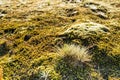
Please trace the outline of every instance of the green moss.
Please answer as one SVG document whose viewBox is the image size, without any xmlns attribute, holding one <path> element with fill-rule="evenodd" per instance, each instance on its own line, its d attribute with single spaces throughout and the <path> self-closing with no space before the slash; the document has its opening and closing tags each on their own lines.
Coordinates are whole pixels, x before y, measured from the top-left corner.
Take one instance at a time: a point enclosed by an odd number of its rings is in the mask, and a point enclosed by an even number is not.
<svg viewBox="0 0 120 80">
<path fill-rule="evenodd" d="M 60 72 L 60 74 L 62 77 L 62 79 L 67 79 L 71 80 L 76 79 L 85 80 L 83 79 L 88 79 L 89 76 L 90 78 L 89 72 L 90 74 L 91 69 L 90 71 L 90 67 L 83 65 L 85 64 L 80 64 L 79 66 L 75 67 L 72 65 L 71 65 L 67 62 L 65 61 L 67 60 L 62 59 L 61 58 L 58 62 L 56 69 L 59 74 Z"/>
</svg>

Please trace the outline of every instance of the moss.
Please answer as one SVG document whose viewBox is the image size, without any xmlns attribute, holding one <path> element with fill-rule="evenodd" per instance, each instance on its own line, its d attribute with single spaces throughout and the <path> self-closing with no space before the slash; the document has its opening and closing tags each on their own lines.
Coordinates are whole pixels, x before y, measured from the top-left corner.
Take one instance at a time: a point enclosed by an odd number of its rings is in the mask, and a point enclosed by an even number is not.
<svg viewBox="0 0 120 80">
<path fill-rule="evenodd" d="M 120 39 L 119 34 L 120 36 L 120 31 L 119 33 L 120 27 L 119 12 L 110 12 L 108 15 L 108 19 L 103 19 L 96 15 L 93 15 L 89 9 L 83 7 L 77 6 L 74 9 L 73 7 L 68 9 L 69 3 L 64 5 L 68 5 L 67 7 L 58 7 L 60 5 L 54 5 L 54 8 L 50 11 L 40 11 L 28 9 L 26 5 L 19 5 L 19 7 L 18 7 L 14 5 L 14 9 L 13 8 L 12 4 L 11 7 L 11 11 L 7 10 L 9 11 L 8 12 L 6 16 L 0 19 L 0 54 L 5 54 L 1 56 L 0 57 L 0 64 L 3 68 L 3 72 L 4 72 L 3 76 L 5 80 L 17 80 L 15 79 L 22 80 L 33 80 L 41 78 L 46 79 L 42 77 L 45 72 L 50 70 L 49 74 L 48 79 L 53 80 L 62 80 L 67 79 L 72 80 L 77 79 L 84 80 L 89 78 L 90 77 L 94 79 L 92 80 L 96 80 L 100 78 L 103 79 L 103 78 L 107 80 L 107 78 L 112 80 L 115 79 L 119 79 L 120 73 L 119 69 L 120 65 L 120 42 L 119 44 Z M 93 56 L 91 64 L 91 66 L 86 66 L 82 67 L 82 64 L 77 67 L 73 66 L 70 62 L 69 60 L 67 63 L 66 58 L 61 58 L 57 55 L 59 54 L 54 53 L 56 50 L 56 46 L 60 45 L 59 46 L 64 44 L 65 43 L 73 43 L 79 45 L 83 45 L 87 47 L 90 52 Z M 78 35 L 73 35 L 73 33 L 70 34 L 72 35 L 66 35 L 70 38 L 65 39 L 62 37 L 64 39 L 57 42 L 54 40 L 58 39 L 57 33 L 58 34 L 64 31 L 71 26 L 71 24 L 81 23 L 85 22 L 94 22 L 108 26 L 110 29 L 110 35 L 97 35 L 95 32 L 95 35 L 91 35 L 90 37 L 84 36 L 78 37 Z M 20 11 L 19 13 L 19 9 L 23 8 L 23 6 L 26 11 L 25 13 Z M 102 29 L 103 31 L 108 32 L 106 29 Z M 1 45 L 8 45 L 6 46 L 1 47 Z M 15 9 L 15 12 L 10 12 Z M 72 38 L 77 37 L 76 40 Z M 52 3 L 48 6 L 51 7 Z M 9 50 L 6 49 L 9 47 Z M 4 9 L 8 9 L 10 8 L 6 8 Z"/>
<path fill-rule="evenodd" d="M 9 48 L 7 44 L 7 40 L 3 39 L 0 39 L 0 56 L 3 55 L 5 55 L 9 50 Z"/>
<path fill-rule="evenodd" d="M 86 68 L 84 64 L 84 67 L 81 63 L 81 66 L 75 67 L 72 65 L 71 66 L 68 62 L 67 63 L 65 59 L 60 59 L 58 62 L 56 69 L 59 74 L 60 72 L 60 74 L 62 77 L 62 79 L 67 79 L 71 80 L 76 79 L 84 80 L 85 79 L 89 79 L 87 78 L 91 76 L 89 74 L 90 72 L 90 67 L 87 67 L 86 65 Z"/>
</svg>

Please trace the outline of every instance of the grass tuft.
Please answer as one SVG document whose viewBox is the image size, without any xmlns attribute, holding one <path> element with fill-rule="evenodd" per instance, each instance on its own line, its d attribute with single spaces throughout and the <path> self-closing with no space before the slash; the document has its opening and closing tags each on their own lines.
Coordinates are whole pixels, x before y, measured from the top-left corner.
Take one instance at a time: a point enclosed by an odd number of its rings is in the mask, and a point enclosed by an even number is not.
<svg viewBox="0 0 120 80">
<path fill-rule="evenodd" d="M 64 47 L 58 48 L 58 53 L 63 57 L 65 57 L 69 59 L 72 61 L 79 61 L 85 63 L 83 62 L 87 62 L 91 61 L 91 58 L 92 56 L 88 54 L 88 51 L 86 47 L 82 47 L 72 44 L 68 44 L 66 45 L 62 46 Z M 70 58 L 68 58 L 68 57 L 69 57 Z"/>
</svg>

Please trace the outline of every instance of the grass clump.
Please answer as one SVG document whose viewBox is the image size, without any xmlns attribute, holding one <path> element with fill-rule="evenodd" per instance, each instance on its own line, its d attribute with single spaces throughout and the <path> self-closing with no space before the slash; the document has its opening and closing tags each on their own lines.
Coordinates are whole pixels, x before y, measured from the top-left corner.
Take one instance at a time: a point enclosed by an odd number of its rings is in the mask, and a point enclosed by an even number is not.
<svg viewBox="0 0 120 80">
<path fill-rule="evenodd" d="M 66 45 L 62 46 L 64 47 L 58 48 L 58 53 L 63 57 L 67 57 L 71 59 L 69 60 L 72 60 L 75 61 L 73 60 L 83 62 L 87 62 L 91 61 L 91 58 L 92 56 L 88 54 L 87 48 L 83 47 L 80 47 L 76 45 L 72 44 L 68 44 Z"/>
<path fill-rule="evenodd" d="M 91 67 L 89 62 L 91 61 L 92 56 L 88 54 L 87 48 L 83 47 L 80 47 L 76 45 L 72 44 L 67 44 L 60 48 L 58 48 L 58 52 L 60 55 L 60 60 L 59 58 L 57 66 L 56 68 L 58 72 L 62 76 L 62 80 L 87 80 L 90 76 Z"/>
</svg>

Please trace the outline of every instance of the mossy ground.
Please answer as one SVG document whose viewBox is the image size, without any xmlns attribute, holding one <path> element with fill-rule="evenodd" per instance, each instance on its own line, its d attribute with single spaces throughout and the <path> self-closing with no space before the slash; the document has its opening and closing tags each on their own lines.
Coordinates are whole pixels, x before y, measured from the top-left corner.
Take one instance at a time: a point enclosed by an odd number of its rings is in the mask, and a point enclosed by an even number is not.
<svg viewBox="0 0 120 80">
<path fill-rule="evenodd" d="M 120 26 L 120 13 L 119 11 L 115 12 L 111 12 L 108 19 L 103 19 L 98 16 L 92 14 L 90 10 L 87 8 L 82 7 L 78 6 L 78 7 L 67 9 L 63 8 L 59 8 L 55 7 L 53 11 L 37 11 L 33 10 L 33 12 L 17 12 L 13 10 L 14 14 L 10 14 L 13 12 L 9 12 L 9 9 L 5 9 L 8 10 L 8 15 L 0 19 L 0 42 L 1 44 L 2 40 L 6 41 L 6 46 L 8 49 L 4 54 L 0 55 L 0 65 L 2 66 L 3 70 L 3 78 L 6 80 L 36 80 L 40 79 L 41 80 L 45 78 L 43 74 L 43 73 L 48 74 L 50 74 L 46 77 L 51 80 L 74 80 L 78 79 L 81 80 L 85 80 L 86 76 L 92 76 L 93 80 L 96 80 L 100 78 L 104 79 L 108 78 L 112 80 L 115 79 L 115 80 L 120 79 Z M 95 45 L 90 50 L 91 54 L 93 55 L 93 59 L 91 63 L 92 65 L 93 66 L 85 69 L 77 68 L 72 67 L 65 62 L 64 59 L 59 58 L 58 54 L 56 52 L 56 46 L 63 44 L 67 42 L 60 43 L 56 43 L 56 39 L 58 39 L 57 35 L 62 32 L 64 31 L 72 25 L 76 23 L 88 22 L 90 21 L 98 23 L 105 25 L 110 28 L 110 35 L 105 35 L 99 39 L 94 39 L 91 37 L 90 39 L 86 39 L 76 40 L 75 42 L 80 45 L 88 44 L 85 46 Z M 77 11 L 77 14 L 72 14 L 72 11 Z M 18 8 L 22 8 L 25 7 L 23 4 L 22 6 Z M 15 10 L 19 9 L 15 7 Z M 68 44 L 69 40 L 67 40 Z M 25 10 L 27 9 L 26 7 Z M 62 10 L 62 15 L 61 13 Z"/>
</svg>

